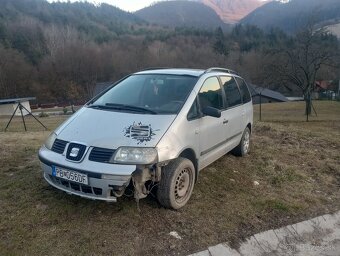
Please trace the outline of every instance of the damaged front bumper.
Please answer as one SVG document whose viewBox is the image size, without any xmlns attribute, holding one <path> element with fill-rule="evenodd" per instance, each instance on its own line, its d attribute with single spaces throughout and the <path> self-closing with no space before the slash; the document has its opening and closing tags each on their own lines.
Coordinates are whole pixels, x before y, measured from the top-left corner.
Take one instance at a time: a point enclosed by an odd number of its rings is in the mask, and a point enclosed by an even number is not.
<svg viewBox="0 0 340 256">
<path fill-rule="evenodd" d="M 44 178 L 50 185 L 68 193 L 90 199 L 98 200 L 102 200 L 110 202 L 116 202 L 118 197 L 123 195 L 126 187 L 129 186 L 132 175 L 136 170 L 136 165 L 124 165 L 101 163 L 89 161 L 86 157 L 83 161 L 78 163 L 67 161 L 63 155 L 52 152 L 43 146 L 39 152 L 39 160 L 40 160 Z M 86 185 L 59 178 L 52 175 L 53 166 L 55 166 L 87 175 L 88 179 L 88 184 Z"/>
</svg>

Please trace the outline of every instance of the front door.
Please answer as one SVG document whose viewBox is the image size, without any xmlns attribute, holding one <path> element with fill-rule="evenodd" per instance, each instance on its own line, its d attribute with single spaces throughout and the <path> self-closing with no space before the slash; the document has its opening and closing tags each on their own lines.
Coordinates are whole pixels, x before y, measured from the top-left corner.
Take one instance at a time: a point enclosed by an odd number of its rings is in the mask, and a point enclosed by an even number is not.
<svg viewBox="0 0 340 256">
<path fill-rule="evenodd" d="M 223 122 L 223 117 L 218 118 L 214 117 L 207 116 L 203 116 L 199 121 L 199 140 L 200 138 L 199 146 L 200 150 L 199 165 L 200 169 L 205 167 L 226 153 L 225 135 L 225 125 Z M 222 90 L 219 81 L 216 77 L 209 77 L 204 83 L 198 95 L 199 105 L 201 110 L 205 107 L 213 107 L 222 110 L 224 107 Z"/>
</svg>

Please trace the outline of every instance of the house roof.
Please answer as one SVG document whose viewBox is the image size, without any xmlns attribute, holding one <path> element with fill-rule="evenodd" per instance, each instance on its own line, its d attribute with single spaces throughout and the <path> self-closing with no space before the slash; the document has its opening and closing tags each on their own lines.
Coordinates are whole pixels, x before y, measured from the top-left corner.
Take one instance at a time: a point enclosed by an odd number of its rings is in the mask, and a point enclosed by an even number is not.
<svg viewBox="0 0 340 256">
<path fill-rule="evenodd" d="M 284 95 L 279 92 L 275 91 L 265 88 L 257 86 L 253 84 L 249 84 L 248 82 L 249 89 L 251 93 L 252 97 L 256 96 L 261 94 L 262 96 L 274 99 L 278 101 L 285 102 L 289 101 L 288 100 Z"/>
<path fill-rule="evenodd" d="M 34 97 L 27 97 L 25 98 L 20 98 L 4 99 L 0 100 L 0 105 L 10 104 L 14 104 L 16 103 L 28 101 L 32 100 L 36 100 L 36 98 Z"/>
<path fill-rule="evenodd" d="M 330 87 L 331 83 L 332 82 L 328 81 L 322 80 L 324 81 L 316 81 L 315 84 L 316 86 L 322 89 L 326 90 Z"/>
</svg>

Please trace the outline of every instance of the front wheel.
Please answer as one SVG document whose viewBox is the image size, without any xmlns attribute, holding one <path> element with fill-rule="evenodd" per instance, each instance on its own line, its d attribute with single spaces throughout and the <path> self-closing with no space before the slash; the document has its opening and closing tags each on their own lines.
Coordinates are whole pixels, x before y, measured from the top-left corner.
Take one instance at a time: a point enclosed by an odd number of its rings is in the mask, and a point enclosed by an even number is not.
<svg viewBox="0 0 340 256">
<path fill-rule="evenodd" d="M 232 150 L 232 153 L 238 156 L 244 156 L 249 153 L 250 147 L 250 130 L 247 126 L 246 129 L 244 131 L 240 142 L 239 145 Z"/>
<path fill-rule="evenodd" d="M 157 196 L 158 200 L 163 206 L 167 208 L 178 209 L 184 206 L 189 200 L 193 190 L 195 178 L 195 169 L 193 163 L 189 160 L 185 158 L 178 158 L 171 161 L 168 165 L 163 168 L 162 173 L 157 192 Z"/>
</svg>

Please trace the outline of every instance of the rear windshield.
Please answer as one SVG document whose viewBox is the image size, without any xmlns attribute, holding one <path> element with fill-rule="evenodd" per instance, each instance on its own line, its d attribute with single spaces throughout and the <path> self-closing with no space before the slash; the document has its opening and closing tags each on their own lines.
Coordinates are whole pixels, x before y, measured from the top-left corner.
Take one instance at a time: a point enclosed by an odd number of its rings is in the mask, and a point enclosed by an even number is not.
<svg viewBox="0 0 340 256">
<path fill-rule="evenodd" d="M 125 79 L 116 85 L 100 97 L 89 106 L 117 111 L 133 112 L 151 114 L 177 114 L 180 110 L 188 96 L 198 79 L 197 77 L 189 76 L 160 74 L 154 75 L 150 74 L 148 75 L 133 75 Z"/>
</svg>

